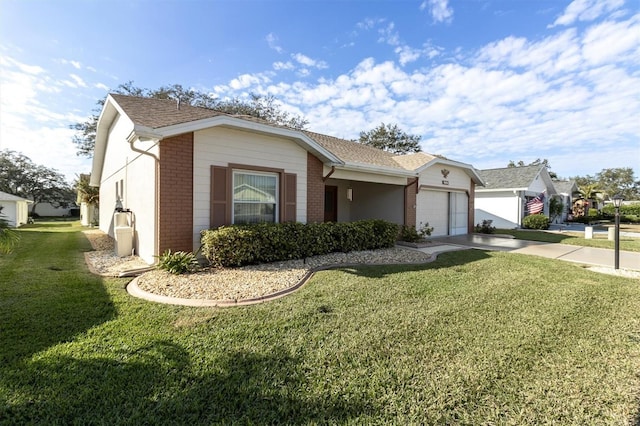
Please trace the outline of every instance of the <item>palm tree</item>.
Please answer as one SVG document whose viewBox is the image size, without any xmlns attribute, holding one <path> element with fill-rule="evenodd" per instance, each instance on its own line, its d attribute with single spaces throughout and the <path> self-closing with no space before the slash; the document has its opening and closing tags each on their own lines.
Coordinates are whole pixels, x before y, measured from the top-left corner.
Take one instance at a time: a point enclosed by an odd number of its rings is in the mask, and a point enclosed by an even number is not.
<svg viewBox="0 0 640 426">
<path fill-rule="evenodd" d="M 5 216 L 1 213 L 3 208 L 4 207 L 0 206 L 0 254 L 5 254 L 10 253 L 15 245 L 19 239 L 18 233 L 9 227 L 9 222 L 3 217 Z"/>
<path fill-rule="evenodd" d="M 583 198 L 589 201 L 589 206 L 592 207 L 593 201 L 604 200 L 605 196 L 607 195 L 605 191 L 599 188 L 597 183 L 590 183 L 592 184 L 587 184 L 578 188 L 578 191 Z"/>
<path fill-rule="evenodd" d="M 90 205 L 99 205 L 99 187 L 93 187 L 89 185 L 90 175 L 81 174 L 76 182 L 76 189 L 78 193 L 78 198 L 80 202 L 84 202 Z"/>
</svg>

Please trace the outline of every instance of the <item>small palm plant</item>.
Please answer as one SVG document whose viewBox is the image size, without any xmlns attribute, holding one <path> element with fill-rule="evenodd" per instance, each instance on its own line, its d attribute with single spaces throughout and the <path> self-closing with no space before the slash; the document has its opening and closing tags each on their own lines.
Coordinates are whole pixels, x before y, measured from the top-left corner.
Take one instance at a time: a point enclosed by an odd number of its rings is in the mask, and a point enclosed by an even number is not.
<svg viewBox="0 0 640 426">
<path fill-rule="evenodd" d="M 173 252 L 169 249 L 164 252 L 161 256 L 158 256 L 159 261 L 157 265 L 159 269 L 168 271 L 168 272 L 176 275 L 195 272 L 199 269 L 199 264 L 196 255 L 190 252 L 179 251 Z"/>
<path fill-rule="evenodd" d="M 17 232 L 9 227 L 9 222 L 5 218 L 2 212 L 3 207 L 0 205 L 0 254 L 6 254 L 10 253 L 15 245 L 19 240 L 19 236 Z"/>
</svg>

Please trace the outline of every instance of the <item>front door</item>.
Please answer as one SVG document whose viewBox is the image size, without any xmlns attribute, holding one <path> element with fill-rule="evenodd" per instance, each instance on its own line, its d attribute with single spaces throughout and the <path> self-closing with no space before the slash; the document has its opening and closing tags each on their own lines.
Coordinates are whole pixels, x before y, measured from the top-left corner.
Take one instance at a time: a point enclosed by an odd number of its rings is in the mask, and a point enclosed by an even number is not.
<svg viewBox="0 0 640 426">
<path fill-rule="evenodd" d="M 324 222 L 337 222 L 337 200 L 338 190 L 337 186 L 325 186 L 324 209 Z"/>
</svg>

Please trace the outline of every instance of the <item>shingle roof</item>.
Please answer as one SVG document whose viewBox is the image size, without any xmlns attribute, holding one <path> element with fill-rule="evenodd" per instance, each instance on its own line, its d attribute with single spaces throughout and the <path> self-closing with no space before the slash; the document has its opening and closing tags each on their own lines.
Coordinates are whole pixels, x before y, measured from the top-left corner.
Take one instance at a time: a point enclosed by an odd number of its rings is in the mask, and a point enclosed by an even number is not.
<svg viewBox="0 0 640 426">
<path fill-rule="evenodd" d="M 544 166 L 537 165 L 535 166 L 511 167 L 504 168 L 480 170 L 478 171 L 485 184 L 485 189 L 514 188 L 528 188 L 535 178 Z"/>
<path fill-rule="evenodd" d="M 397 155 L 392 158 L 404 168 L 408 170 L 413 170 L 417 169 L 436 158 L 436 156 L 421 152 L 417 153 L 404 155 Z"/>
<path fill-rule="evenodd" d="M 33 201 L 24 198 L 7 193 L 0 191 L 0 201 L 26 201 L 30 203 Z"/>
<path fill-rule="evenodd" d="M 400 169 L 405 170 L 399 163 L 394 160 L 394 155 L 388 152 L 366 145 L 356 142 L 304 130 L 303 133 L 331 152 L 343 161 L 351 163 L 359 163 Z"/>
<path fill-rule="evenodd" d="M 125 95 L 111 94 L 113 98 L 126 114 L 134 123 L 147 127 L 155 129 L 168 126 L 224 115 L 223 113 L 210 109 L 181 104 L 179 109 L 175 100 L 134 97 Z"/>
<path fill-rule="evenodd" d="M 179 109 L 176 100 L 146 98 L 115 94 L 109 95 L 114 99 L 124 112 L 135 124 L 155 129 L 220 116 L 228 116 L 247 121 L 257 122 L 276 127 L 280 127 L 257 118 L 244 115 L 232 115 L 211 109 L 181 104 Z M 404 171 L 416 169 L 430 161 L 435 157 L 429 154 L 422 153 L 400 156 L 372 147 L 353 141 L 338 138 L 305 130 L 301 132 L 345 162 L 362 164 L 393 168 Z"/>
<path fill-rule="evenodd" d="M 570 194 L 572 191 L 574 184 L 575 186 L 575 182 L 574 180 L 571 180 L 567 181 L 553 181 L 553 184 L 558 194 L 559 193 L 566 194 Z"/>
</svg>

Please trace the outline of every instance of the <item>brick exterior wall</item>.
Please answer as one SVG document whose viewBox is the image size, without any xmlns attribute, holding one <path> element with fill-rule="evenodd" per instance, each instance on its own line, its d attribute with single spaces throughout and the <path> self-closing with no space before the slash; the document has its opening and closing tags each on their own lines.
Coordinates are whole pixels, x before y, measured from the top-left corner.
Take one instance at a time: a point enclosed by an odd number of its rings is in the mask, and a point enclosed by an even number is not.
<svg viewBox="0 0 640 426">
<path fill-rule="evenodd" d="M 417 196 L 418 178 L 407 178 L 407 186 L 405 188 L 404 223 L 405 225 L 410 226 L 416 226 L 416 210 Z"/>
<path fill-rule="evenodd" d="M 307 223 L 320 222 L 324 222 L 324 192 L 323 169 L 323 163 L 317 158 L 308 152 L 307 157 Z"/>
<path fill-rule="evenodd" d="M 158 249 L 160 254 L 169 249 L 176 251 L 180 250 L 189 252 L 193 251 L 193 133 L 187 133 L 162 140 L 159 145 L 160 156 L 158 178 L 159 182 L 158 195 Z"/>
</svg>

